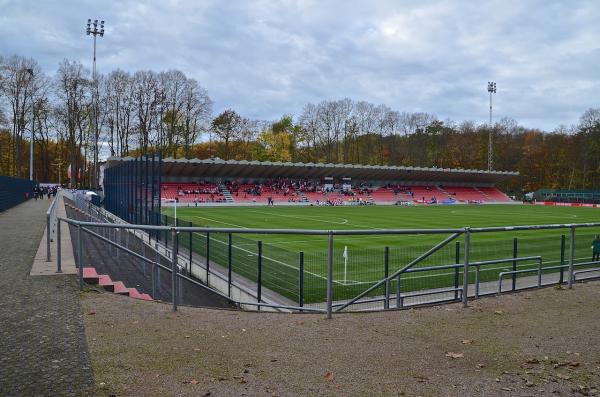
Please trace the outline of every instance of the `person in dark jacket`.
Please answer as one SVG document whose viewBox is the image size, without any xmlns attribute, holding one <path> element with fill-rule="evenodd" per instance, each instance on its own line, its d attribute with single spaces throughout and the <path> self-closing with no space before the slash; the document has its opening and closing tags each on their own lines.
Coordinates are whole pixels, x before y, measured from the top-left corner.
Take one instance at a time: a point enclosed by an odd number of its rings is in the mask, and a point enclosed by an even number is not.
<svg viewBox="0 0 600 397">
<path fill-rule="evenodd" d="M 596 237 L 593 241 L 592 244 L 592 248 L 593 252 L 592 261 L 600 261 L 600 235 L 596 235 Z"/>
</svg>

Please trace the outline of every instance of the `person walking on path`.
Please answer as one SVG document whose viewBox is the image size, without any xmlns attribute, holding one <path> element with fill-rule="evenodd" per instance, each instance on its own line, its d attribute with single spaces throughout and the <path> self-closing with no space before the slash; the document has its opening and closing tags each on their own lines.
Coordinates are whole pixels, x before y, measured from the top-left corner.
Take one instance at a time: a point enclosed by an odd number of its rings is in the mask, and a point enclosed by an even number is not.
<svg viewBox="0 0 600 397">
<path fill-rule="evenodd" d="M 600 261 L 600 235 L 596 235 L 596 238 L 593 240 L 592 245 L 593 254 L 592 259 L 593 262 L 598 261 Z"/>
</svg>

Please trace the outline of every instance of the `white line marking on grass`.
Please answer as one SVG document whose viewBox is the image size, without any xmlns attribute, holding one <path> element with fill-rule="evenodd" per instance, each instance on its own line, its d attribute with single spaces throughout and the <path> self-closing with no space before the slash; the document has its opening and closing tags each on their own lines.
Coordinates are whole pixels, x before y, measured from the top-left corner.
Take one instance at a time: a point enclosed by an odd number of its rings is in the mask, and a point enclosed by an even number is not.
<svg viewBox="0 0 600 397">
<path fill-rule="evenodd" d="M 290 268 L 298 272 L 298 268 L 281 261 L 268 257 L 263 255 L 263 258 L 279 264 L 286 267 Z M 257 254 L 253 252 L 240 247 L 236 245 L 232 244 L 232 247 L 244 252 L 248 254 L 247 256 L 257 256 Z M 323 275 L 304 270 L 304 273 L 309 274 L 315 277 L 320 278 L 327 281 L 327 277 L 323 276 Z M 211 237 L 210 239 L 225 245 L 229 243 Z M 340 282 L 333 280 L 334 283 L 340 284 Z M 194 234 L 203 235 L 200 233 L 194 232 Z"/>
<path fill-rule="evenodd" d="M 195 218 L 203 219 L 219 223 L 236 227 L 246 229 L 247 227 L 231 223 L 221 221 L 210 218 L 199 216 L 192 216 Z"/>
<path fill-rule="evenodd" d="M 301 216 L 281 214 L 267 212 L 255 210 L 249 210 L 248 212 L 260 213 L 261 214 L 292 218 L 297 219 L 307 219 L 313 221 L 325 223 L 342 224 L 346 224 L 348 223 L 348 219 L 341 218 L 337 218 L 342 220 L 342 222 L 331 221 L 322 219 L 320 217 L 314 216 Z"/>
<path fill-rule="evenodd" d="M 380 228 L 369 226 L 360 225 L 349 223 L 349 220 L 345 218 L 338 218 L 342 222 L 338 222 L 324 219 L 318 216 L 302 216 L 282 214 L 272 213 L 255 210 L 248 211 L 250 212 L 254 212 L 269 215 L 273 215 L 283 217 L 287 217 L 297 219 L 307 219 L 313 221 L 325 223 L 330 223 L 335 224 L 356 226 L 361 228 L 378 230 L 382 228 Z"/>
</svg>

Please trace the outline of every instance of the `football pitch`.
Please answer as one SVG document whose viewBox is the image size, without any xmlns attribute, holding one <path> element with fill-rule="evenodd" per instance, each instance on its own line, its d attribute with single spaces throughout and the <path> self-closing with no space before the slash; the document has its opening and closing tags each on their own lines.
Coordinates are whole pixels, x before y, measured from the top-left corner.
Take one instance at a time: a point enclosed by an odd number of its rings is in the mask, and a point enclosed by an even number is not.
<svg viewBox="0 0 600 397">
<path fill-rule="evenodd" d="M 265 207 L 178 207 L 177 216 L 180 226 L 205 226 L 219 228 L 253 228 L 338 230 L 419 229 L 561 224 L 600 222 L 600 209 L 519 205 L 456 205 L 452 206 L 418 206 L 414 207 L 382 206 L 299 207 L 293 206 Z M 261 245 L 262 285 L 297 303 L 324 302 L 327 276 L 327 236 L 293 235 L 231 234 L 231 257 L 232 271 L 254 282 L 258 279 L 258 260 L 259 240 Z M 450 235 L 446 234 L 370 235 L 334 236 L 334 300 L 340 300 L 352 298 L 389 274 L 401 268 Z M 541 255 L 544 268 L 561 264 L 562 234 L 567 236 L 562 255 L 568 258 L 569 244 L 569 229 L 554 230 L 510 231 L 471 234 L 470 261 L 512 258 L 516 251 L 518 257 Z M 191 234 L 182 233 L 179 238 L 182 246 L 188 248 L 191 242 L 193 252 L 205 256 L 208 248 L 210 260 L 226 268 L 229 262 L 229 235 L 222 233 L 197 233 Z M 462 284 L 462 270 L 445 268 L 402 274 L 401 291 L 406 292 L 432 288 L 445 288 Z M 460 236 L 416 266 L 422 268 L 462 263 L 464 259 L 464 237 Z M 582 228 L 577 230 L 575 241 L 575 258 L 579 263 L 591 260 L 591 242 L 600 228 Z M 480 281 L 497 280 L 499 271 L 512 270 L 512 262 L 481 267 Z M 173 207 L 163 208 L 167 224 L 173 224 Z M 518 262 L 518 270 L 536 266 L 534 261 Z M 373 291 L 372 296 L 383 295 L 383 287 Z M 395 279 L 390 286 L 394 292 L 397 286 Z"/>
</svg>

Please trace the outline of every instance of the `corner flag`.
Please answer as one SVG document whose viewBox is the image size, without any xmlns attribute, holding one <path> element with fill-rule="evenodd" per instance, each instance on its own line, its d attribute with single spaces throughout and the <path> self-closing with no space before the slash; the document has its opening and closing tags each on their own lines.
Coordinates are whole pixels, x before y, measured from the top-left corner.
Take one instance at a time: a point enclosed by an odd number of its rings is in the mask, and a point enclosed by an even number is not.
<svg viewBox="0 0 600 397">
<path fill-rule="evenodd" d="M 343 252 L 344 264 L 344 283 L 346 283 L 347 279 L 347 271 L 348 253 L 348 249 L 346 245 Z"/>
</svg>

